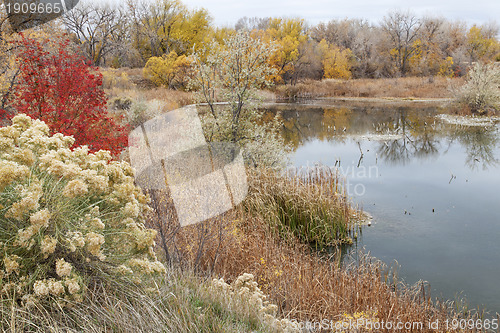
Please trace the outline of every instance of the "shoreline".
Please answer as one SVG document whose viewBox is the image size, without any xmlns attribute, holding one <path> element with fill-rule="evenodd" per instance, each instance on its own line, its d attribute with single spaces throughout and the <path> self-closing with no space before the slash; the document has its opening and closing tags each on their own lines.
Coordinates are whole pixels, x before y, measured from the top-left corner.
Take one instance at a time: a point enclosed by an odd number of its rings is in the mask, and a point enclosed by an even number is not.
<svg viewBox="0 0 500 333">
<path fill-rule="evenodd" d="M 388 104 L 392 106 L 410 106 L 419 105 L 442 107 L 446 106 L 452 102 L 452 98 L 424 98 L 402 97 L 313 97 L 309 98 L 303 98 L 287 99 L 277 98 L 273 101 L 265 101 L 264 104 L 314 104 L 308 101 L 328 101 L 341 104 L 348 104 L 352 105 L 358 104 L 362 105 L 371 104 Z"/>
</svg>

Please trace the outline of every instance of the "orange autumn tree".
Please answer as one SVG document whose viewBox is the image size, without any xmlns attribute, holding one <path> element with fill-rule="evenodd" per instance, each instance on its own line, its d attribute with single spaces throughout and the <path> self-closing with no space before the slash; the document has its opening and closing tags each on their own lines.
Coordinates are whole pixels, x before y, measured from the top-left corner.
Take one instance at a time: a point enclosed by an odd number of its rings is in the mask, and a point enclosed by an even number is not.
<svg viewBox="0 0 500 333">
<path fill-rule="evenodd" d="M 19 52 L 17 59 L 19 69 L 18 84 L 12 104 L 18 113 L 24 113 L 33 118 L 37 118 L 45 122 L 52 132 L 58 132 L 75 138 L 74 146 L 87 145 L 90 151 L 94 152 L 102 149 L 111 151 L 115 155 L 119 154 L 127 145 L 127 128 L 119 124 L 118 120 L 110 116 L 107 111 L 105 94 L 102 88 L 102 76 L 95 67 L 90 66 L 83 58 L 70 49 L 68 39 L 61 39 L 54 41 L 47 40 L 39 41 L 35 39 L 22 36 L 20 40 L 16 42 Z"/>
</svg>

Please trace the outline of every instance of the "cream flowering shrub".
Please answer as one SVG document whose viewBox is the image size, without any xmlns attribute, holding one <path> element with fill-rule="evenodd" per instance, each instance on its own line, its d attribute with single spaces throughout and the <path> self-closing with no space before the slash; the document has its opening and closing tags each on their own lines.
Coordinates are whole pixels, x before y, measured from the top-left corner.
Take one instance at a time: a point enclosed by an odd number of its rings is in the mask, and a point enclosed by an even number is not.
<svg viewBox="0 0 500 333">
<path fill-rule="evenodd" d="M 293 321 L 286 319 L 278 319 L 276 316 L 278 308 L 275 304 L 271 304 L 259 287 L 252 274 L 245 273 L 241 275 L 231 284 L 226 283 L 223 279 L 212 279 L 210 286 L 213 295 L 218 296 L 218 301 L 226 305 L 230 311 L 241 311 L 249 314 L 254 313 L 257 318 L 274 331 L 287 333 L 290 332 L 299 332 L 299 326 Z"/>
<path fill-rule="evenodd" d="M 74 142 L 73 138 L 58 133 L 51 136 L 46 124 L 23 115 L 19 115 L 13 118 L 11 126 L 0 128 L 0 293 L 26 305 L 53 300 L 62 305 L 80 301 L 90 281 L 114 275 L 138 282 L 144 274 L 152 274 L 164 271 L 164 267 L 157 259 L 153 250 L 156 232 L 144 227 L 144 216 L 150 211 L 145 195 L 134 184 L 133 171 L 129 164 L 112 160 L 110 152 L 102 151 L 91 154 L 86 147 L 70 149 Z"/>
</svg>

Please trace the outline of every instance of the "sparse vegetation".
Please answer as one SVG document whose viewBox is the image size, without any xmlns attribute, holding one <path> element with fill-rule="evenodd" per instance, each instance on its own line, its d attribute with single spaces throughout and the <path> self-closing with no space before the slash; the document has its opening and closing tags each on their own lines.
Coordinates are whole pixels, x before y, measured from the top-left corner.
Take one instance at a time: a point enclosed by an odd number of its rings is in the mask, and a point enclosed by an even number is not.
<svg viewBox="0 0 500 333">
<path fill-rule="evenodd" d="M 98 286 L 88 291 L 82 301 L 63 309 L 55 307 L 50 308 L 32 307 L 28 309 L 16 305 L 12 306 L 9 298 L 2 297 L 0 310 L 1 330 L 7 332 L 151 332 L 256 332 L 294 332 L 292 323 L 279 320 L 267 312 L 275 311 L 273 307 L 268 305 L 269 310 L 261 311 L 260 303 L 255 301 L 266 297 L 260 294 L 258 298 L 250 298 L 259 287 L 254 287 L 255 291 L 237 295 L 244 285 L 235 285 L 236 297 L 230 294 L 232 287 L 219 280 L 211 281 L 198 277 L 191 272 L 168 269 L 166 273 L 153 281 L 148 281 L 144 286 L 117 284 L 105 287 Z M 242 280 L 249 275 L 243 275 Z"/>
</svg>

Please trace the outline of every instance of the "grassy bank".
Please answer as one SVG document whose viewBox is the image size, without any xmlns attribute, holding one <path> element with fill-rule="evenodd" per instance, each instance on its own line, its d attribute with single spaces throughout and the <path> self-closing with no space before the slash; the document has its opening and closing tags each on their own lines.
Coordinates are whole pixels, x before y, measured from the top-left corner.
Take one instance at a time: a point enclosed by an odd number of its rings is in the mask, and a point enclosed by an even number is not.
<svg viewBox="0 0 500 333">
<path fill-rule="evenodd" d="M 331 97 L 372 98 L 384 98 L 388 97 L 399 98 L 416 98 L 420 99 L 443 98 L 451 98 L 452 94 L 449 90 L 450 83 L 457 85 L 462 83 L 463 79 L 449 79 L 441 77 L 404 77 L 406 78 L 371 79 L 341 80 L 328 79 L 319 81 L 307 81 L 293 85 L 276 86 L 276 99 L 285 99 Z"/>
<path fill-rule="evenodd" d="M 114 285 L 110 284 L 88 291 L 83 301 L 64 308 L 46 308 L 35 306 L 29 308 L 12 305 L 9 299 L 4 296 L 1 300 L 0 315 L 2 332 L 149 332 L 282 332 L 291 325 L 286 321 L 277 320 L 274 316 L 277 307 L 266 302 L 258 287 L 245 294 L 239 292 L 244 288 L 252 287 L 253 281 L 249 275 L 242 276 L 237 282 L 230 285 L 220 280 L 201 279 L 192 272 L 168 269 L 165 275 L 141 286 L 121 284 Z"/>
<path fill-rule="evenodd" d="M 358 261 L 342 266 L 336 257 L 320 256 L 294 232 L 276 232 L 276 226 L 269 222 L 269 215 L 281 206 L 265 208 L 255 202 L 272 203 L 268 197 L 288 195 L 282 193 L 285 179 L 275 174 L 250 175 L 250 195 L 247 202 L 220 217 L 180 229 L 176 228 L 174 219 L 162 214 L 150 216 L 150 224 L 170 230 L 167 243 L 171 261 L 165 275 L 138 286 L 125 284 L 114 285 L 111 280 L 88 291 L 83 301 L 64 308 L 29 308 L 12 305 L 7 296 L 3 296 L 0 316 L 4 332 L 131 332 L 296 332 L 289 320 L 304 321 L 316 321 L 327 320 L 331 323 L 341 323 L 353 318 L 360 318 L 374 322 L 428 322 L 438 320 L 475 317 L 458 303 L 433 301 L 428 285 L 422 282 L 411 287 L 398 279 L 397 271 L 366 255 L 362 255 Z M 323 187 L 327 185 L 299 178 L 290 182 L 301 187 L 288 194 L 293 215 L 305 216 L 308 211 L 314 221 L 321 213 L 316 210 L 330 199 L 314 198 L 318 195 L 326 197 Z M 309 204 L 294 204 L 299 195 L 314 201 Z M 350 208 L 340 200 L 330 212 Z M 158 239 L 158 253 L 162 252 L 162 241 Z M 334 176 L 327 178 L 337 186 Z M 433 330 L 422 329 L 417 332 L 429 332 Z"/>
<path fill-rule="evenodd" d="M 429 285 L 424 281 L 411 286 L 398 279 L 396 267 L 389 267 L 366 254 L 359 254 L 359 259 L 349 264 L 341 264 L 337 256 L 321 255 L 308 244 L 312 237 L 329 237 L 334 224 L 324 224 L 335 213 L 345 216 L 341 221 L 345 226 L 354 211 L 345 201 L 329 198 L 325 188 L 335 189 L 330 182 L 336 177 L 323 178 L 323 184 L 319 181 L 306 181 L 304 177 L 289 179 L 267 172 L 263 174 L 249 174 L 250 193 L 243 205 L 219 218 L 177 230 L 173 226 L 163 225 L 169 234 L 168 250 L 172 261 L 183 267 L 189 267 L 200 274 L 223 278 L 227 281 L 235 281 L 243 273 L 251 273 L 270 302 L 277 305 L 280 318 L 301 321 L 320 321 L 325 319 L 334 323 L 346 321 L 350 318 L 362 318 L 373 321 L 414 322 L 427 323 L 431 321 L 459 318 L 476 318 L 459 302 L 441 302 L 432 298 Z M 326 203 L 334 204 L 331 208 L 324 208 Z M 315 230 L 311 237 L 305 230 Z M 431 332 L 431 329 L 422 329 L 417 332 Z M 275 224 L 280 224 L 279 233 Z M 349 214 L 338 211 L 347 210 Z M 312 224 L 321 220 L 323 223 Z"/>
</svg>

